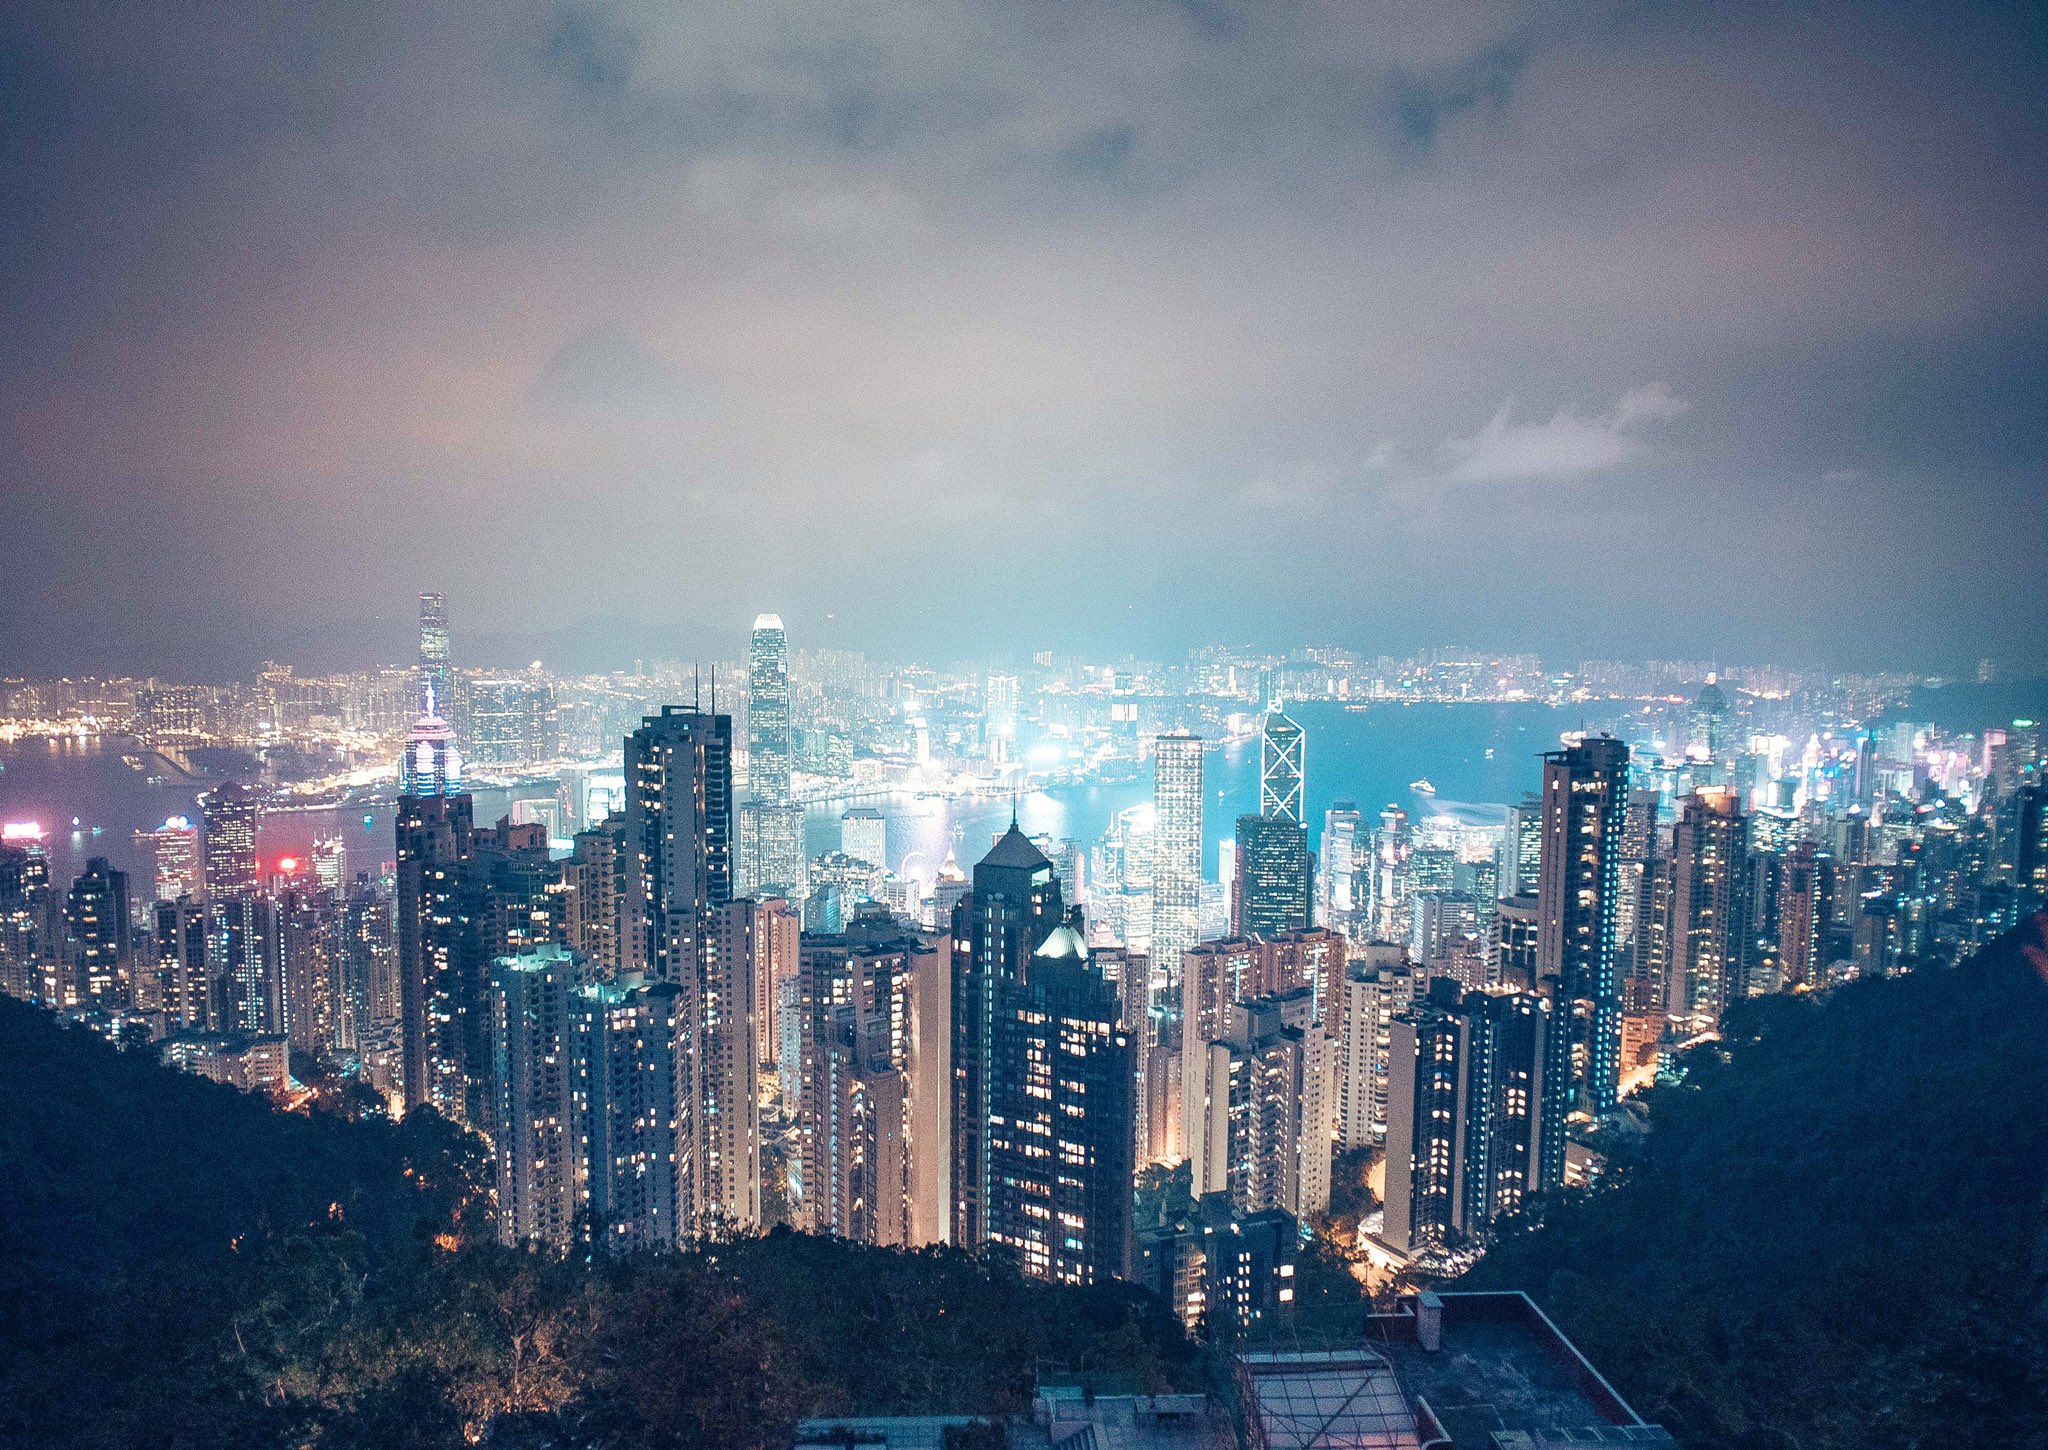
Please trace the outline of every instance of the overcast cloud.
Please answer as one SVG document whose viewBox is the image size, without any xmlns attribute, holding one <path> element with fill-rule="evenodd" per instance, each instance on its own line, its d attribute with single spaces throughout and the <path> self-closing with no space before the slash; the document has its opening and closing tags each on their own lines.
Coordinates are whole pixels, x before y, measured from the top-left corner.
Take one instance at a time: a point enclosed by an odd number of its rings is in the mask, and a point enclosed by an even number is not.
<svg viewBox="0 0 2048 1450">
<path fill-rule="evenodd" d="M 2044 20 L 2026 7 L 1538 5 L 819 3 L 12 5 L 0 18 L 0 556 L 10 603 L 0 668 L 222 669 L 271 654 L 402 657 L 413 591 L 446 588 L 460 641 L 568 662 L 730 652 L 757 610 L 779 609 L 797 640 L 947 656 L 1055 646 L 1150 649 L 1215 639 L 1396 649 L 1454 639 L 1561 656 L 1659 653 L 1951 668 L 1982 653 L 2040 665 L 2048 538 Z"/>
</svg>

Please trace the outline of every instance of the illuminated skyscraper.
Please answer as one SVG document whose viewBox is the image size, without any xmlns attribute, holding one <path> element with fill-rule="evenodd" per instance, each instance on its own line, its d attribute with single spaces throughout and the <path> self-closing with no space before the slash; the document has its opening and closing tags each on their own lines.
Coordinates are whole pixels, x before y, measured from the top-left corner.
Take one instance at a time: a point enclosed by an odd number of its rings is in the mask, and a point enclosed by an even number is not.
<svg viewBox="0 0 2048 1450">
<path fill-rule="evenodd" d="M 1276 707 L 1266 715 L 1261 734 L 1260 815 L 1286 820 L 1301 828 L 1304 818 L 1305 736 L 1300 725 Z"/>
<path fill-rule="evenodd" d="M 481 988 L 487 981 L 488 962 L 482 961 L 463 909 L 464 879 L 473 837 L 472 802 L 467 794 L 401 795 L 394 825 L 397 860 L 397 961 L 404 1102 L 407 1110 L 431 1103 L 446 1117 L 466 1122 L 471 1083 L 487 1080 L 487 1065 L 469 1060 L 468 1047 L 482 1038 L 472 1015 L 488 1009 Z"/>
<path fill-rule="evenodd" d="M 1560 1155 L 1550 1166 L 1550 1181 L 1562 1180 L 1563 1119 L 1572 1101 L 1596 1115 L 1612 1112 L 1618 1100 L 1621 1014 L 1616 927 L 1618 868 L 1623 850 L 1629 756 L 1625 743 L 1609 736 L 1588 736 L 1574 745 L 1544 756 L 1538 955 L 1539 990 L 1555 992 L 1556 1004 L 1551 1030 L 1569 1037 L 1569 1074 L 1546 1074 L 1548 1136 L 1545 1151 Z"/>
<path fill-rule="evenodd" d="M 497 1163 L 497 1219 L 501 1241 L 510 1246 L 536 1243 L 558 1252 L 572 1244 L 586 1193 L 588 1163 L 579 1099 L 577 1033 L 581 1003 L 576 990 L 577 966 L 568 952 L 551 946 L 534 953 L 505 958 L 495 963 L 489 1000 L 493 1023 L 489 1036 L 497 1059 L 490 1077 L 496 1089 L 489 1125 Z"/>
<path fill-rule="evenodd" d="M 421 714 L 446 718 L 454 708 L 450 645 L 444 594 L 438 592 L 422 592 L 419 596 L 419 686 Z"/>
<path fill-rule="evenodd" d="M 125 998 L 130 966 L 130 930 L 127 873 L 115 870 L 106 858 L 93 857 L 68 891 L 66 915 L 74 956 L 75 980 L 78 1001 L 111 1005 Z"/>
<path fill-rule="evenodd" d="M 258 822 L 257 797 L 237 783 L 229 782 L 203 795 L 200 802 L 204 824 L 204 885 L 210 897 L 221 898 L 254 891 L 259 885 L 256 846 Z"/>
<path fill-rule="evenodd" d="M 1199 940 L 1204 791 L 1203 749 L 1201 739 L 1181 730 L 1158 736 L 1155 742 L 1154 824 L 1152 866 L 1153 904 L 1151 955 L 1154 976 L 1163 981 L 1167 1001 L 1178 1001 L 1183 954 Z"/>
<path fill-rule="evenodd" d="M 786 634 L 779 615 L 764 612 L 755 620 L 751 638 L 748 713 L 749 779 L 753 793 L 768 803 L 787 802 L 791 788 L 792 752 L 791 694 L 788 667 Z"/>
<path fill-rule="evenodd" d="M 442 796 L 458 793 L 461 788 L 461 761 L 453 730 L 442 717 L 430 711 L 421 716 L 411 728 L 400 761 L 400 794 L 407 796 Z"/>
<path fill-rule="evenodd" d="M 997 763 L 1005 763 L 1014 759 L 1016 751 L 1019 681 L 1015 675 L 991 674 L 986 679 L 984 709 L 984 733 L 989 759 Z"/>
<path fill-rule="evenodd" d="M 1233 925 L 1234 935 L 1266 939 L 1309 928 L 1311 921 L 1313 863 L 1307 845 L 1306 831 L 1299 823 L 1280 815 L 1241 816 L 1237 822 Z"/>
<path fill-rule="evenodd" d="M 1748 822 L 1732 789 L 1708 787 L 1684 798 L 1672 839 L 1668 940 L 1672 960 L 1667 973 L 1666 1012 L 1717 1024 L 1725 1006 L 1739 994 L 1747 925 L 1746 890 Z"/>
</svg>

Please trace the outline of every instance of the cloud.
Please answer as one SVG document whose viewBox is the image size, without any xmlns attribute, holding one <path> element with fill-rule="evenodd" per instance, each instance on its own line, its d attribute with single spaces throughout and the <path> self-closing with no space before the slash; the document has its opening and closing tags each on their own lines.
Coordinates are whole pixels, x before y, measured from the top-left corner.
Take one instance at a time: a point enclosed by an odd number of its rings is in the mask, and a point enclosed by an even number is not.
<svg viewBox="0 0 2048 1450">
<path fill-rule="evenodd" d="M 1517 422 L 1513 417 L 1514 399 L 1509 398 L 1475 436 L 1450 440 L 1443 451 L 1450 462 L 1438 478 L 1445 483 L 1503 483 L 1573 478 L 1609 469 L 1639 453 L 1643 445 L 1637 435 L 1645 424 L 1667 422 L 1684 414 L 1690 405 L 1659 381 L 1627 390 L 1606 413 L 1584 413 L 1574 403 L 1563 406 L 1546 421 Z"/>
</svg>

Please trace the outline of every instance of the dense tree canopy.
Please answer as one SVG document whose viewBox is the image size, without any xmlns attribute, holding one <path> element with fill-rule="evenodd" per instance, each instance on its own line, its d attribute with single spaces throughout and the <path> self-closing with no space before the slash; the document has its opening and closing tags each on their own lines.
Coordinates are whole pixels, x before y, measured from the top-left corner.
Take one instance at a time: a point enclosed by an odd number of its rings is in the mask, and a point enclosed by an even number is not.
<svg viewBox="0 0 2048 1450">
<path fill-rule="evenodd" d="M 1850 984 L 1818 997 L 1777 997 L 1745 1003 L 1730 1014 L 1719 1046 L 1695 1053 L 1682 1083 L 1654 1094 L 1649 1135 L 1616 1169 L 1613 1185 L 1583 1200 L 1549 1205 L 1540 1225 L 1502 1240 L 1460 1287 L 1520 1287 L 1532 1292 L 1642 1411 L 1691 1447 L 1856 1447 L 2048 1443 L 2048 958 L 2039 919 L 1958 969 Z"/>
</svg>

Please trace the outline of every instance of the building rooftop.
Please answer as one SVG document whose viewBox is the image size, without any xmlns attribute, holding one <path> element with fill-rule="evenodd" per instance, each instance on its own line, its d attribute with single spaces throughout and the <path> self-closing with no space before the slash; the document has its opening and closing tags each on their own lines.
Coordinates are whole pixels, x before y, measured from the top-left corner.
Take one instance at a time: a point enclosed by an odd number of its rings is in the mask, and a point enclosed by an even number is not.
<svg viewBox="0 0 2048 1450">
<path fill-rule="evenodd" d="M 1014 821 L 978 864 L 982 865 L 1027 870 L 1051 864 L 1045 854 L 1025 836 Z"/>
</svg>

